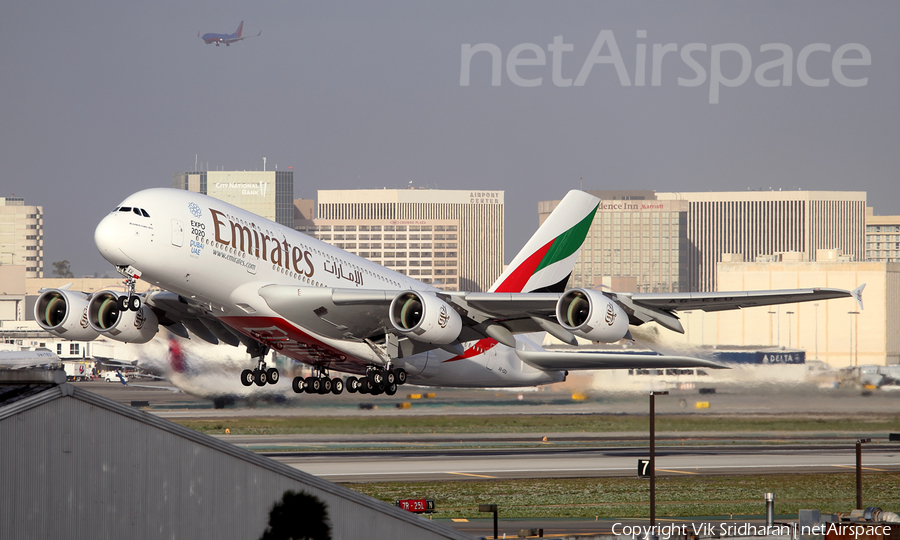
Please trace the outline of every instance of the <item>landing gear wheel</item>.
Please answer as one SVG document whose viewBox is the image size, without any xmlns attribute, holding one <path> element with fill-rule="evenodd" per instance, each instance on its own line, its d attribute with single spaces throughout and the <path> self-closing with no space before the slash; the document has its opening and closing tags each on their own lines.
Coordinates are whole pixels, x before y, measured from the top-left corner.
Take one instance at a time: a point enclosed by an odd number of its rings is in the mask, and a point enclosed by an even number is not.
<svg viewBox="0 0 900 540">
<path fill-rule="evenodd" d="M 372 389 L 371 383 L 368 378 L 369 377 L 365 377 L 359 380 L 359 386 L 358 391 L 362 394 L 367 394 L 371 393 L 371 387 Z"/>
<path fill-rule="evenodd" d="M 304 389 L 305 384 L 303 378 L 298 376 L 293 378 L 292 384 L 292 388 L 295 393 L 302 393 Z"/>
<path fill-rule="evenodd" d="M 319 379 L 315 377 L 309 377 L 305 380 L 306 384 L 305 391 L 310 394 L 320 393 L 320 389 L 321 385 Z"/>
<path fill-rule="evenodd" d="M 332 389 L 332 380 L 326 377 L 323 377 L 319 380 L 321 381 L 321 388 L 320 393 L 325 394 L 330 393 Z"/>
<path fill-rule="evenodd" d="M 384 380 L 384 376 L 382 370 L 373 370 L 368 373 L 368 378 L 372 384 L 374 386 L 383 382 Z"/>
<path fill-rule="evenodd" d="M 332 386 L 331 390 L 333 394 L 338 395 L 342 393 L 344 389 L 344 381 L 340 378 L 335 378 L 331 380 L 331 386 Z"/>
<path fill-rule="evenodd" d="M 396 383 L 392 383 L 392 384 L 386 386 L 385 391 L 386 394 L 392 396 L 396 394 L 398 387 Z"/>
<path fill-rule="evenodd" d="M 129 309 L 128 301 L 128 297 L 126 296 L 120 296 L 117 300 L 117 306 L 120 311 L 125 311 Z"/>
<path fill-rule="evenodd" d="M 406 384 L 407 379 L 407 374 L 405 370 L 401 368 L 395 369 L 396 377 L 396 382 L 400 385 Z"/>
<path fill-rule="evenodd" d="M 248 369 L 244 369 L 241 374 L 241 381 L 244 386 L 251 386 L 255 381 L 254 371 Z"/>
<path fill-rule="evenodd" d="M 346 388 L 349 393 L 355 393 L 359 390 L 360 386 L 360 382 L 356 377 L 351 376 L 346 379 Z"/>
<path fill-rule="evenodd" d="M 267 380 L 268 378 L 265 370 L 254 370 L 254 376 L 256 384 L 261 387 L 266 385 L 268 381 Z"/>
<path fill-rule="evenodd" d="M 378 395 L 384 392 L 385 386 L 385 385 L 384 381 L 381 382 L 371 386 L 371 393 L 374 395 Z"/>
<path fill-rule="evenodd" d="M 128 297 L 127 301 L 128 309 L 131 311 L 139 311 L 141 307 L 141 298 L 136 295 Z"/>
<path fill-rule="evenodd" d="M 271 368 L 266 371 L 268 382 L 270 384 L 276 384 L 278 381 L 280 376 L 278 370 L 275 368 Z"/>
<path fill-rule="evenodd" d="M 388 370 L 384 371 L 384 376 L 385 384 L 388 385 L 395 384 L 396 382 L 396 375 L 394 371 L 392 370 Z"/>
</svg>

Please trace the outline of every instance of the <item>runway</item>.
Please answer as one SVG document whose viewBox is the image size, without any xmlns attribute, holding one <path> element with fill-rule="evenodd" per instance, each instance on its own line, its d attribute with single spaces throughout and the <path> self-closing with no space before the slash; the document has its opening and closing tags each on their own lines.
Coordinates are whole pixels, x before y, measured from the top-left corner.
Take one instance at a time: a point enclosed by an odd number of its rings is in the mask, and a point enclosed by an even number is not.
<svg viewBox="0 0 900 540">
<path fill-rule="evenodd" d="M 636 476 L 638 459 L 649 456 L 648 447 L 626 447 L 498 449 L 431 450 L 265 453 L 270 457 L 291 466 L 331 481 L 342 482 L 434 481 L 470 479 L 501 479 Z M 721 445 L 657 447 L 657 475 L 701 475 L 848 472 L 855 470 L 855 447 L 849 444 L 835 445 L 758 444 L 749 446 Z M 900 471 L 900 444 L 867 444 L 863 454 L 864 471 Z"/>
</svg>

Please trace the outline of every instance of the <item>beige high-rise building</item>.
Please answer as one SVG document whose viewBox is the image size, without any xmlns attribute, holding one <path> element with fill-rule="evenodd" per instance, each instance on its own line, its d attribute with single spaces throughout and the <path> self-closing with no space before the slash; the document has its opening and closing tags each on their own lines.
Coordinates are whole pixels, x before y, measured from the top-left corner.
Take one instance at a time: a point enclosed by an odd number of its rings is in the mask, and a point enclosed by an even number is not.
<svg viewBox="0 0 900 540">
<path fill-rule="evenodd" d="M 25 267 L 25 277 L 30 278 L 43 277 L 44 272 L 43 249 L 43 210 L 41 206 L 26 206 L 22 197 L 0 197 L 0 265 L 19 265 Z"/>
<path fill-rule="evenodd" d="M 300 226 L 296 228 L 331 244 L 422 281 L 449 290 L 485 291 L 490 287 L 503 270 L 504 252 L 504 192 L 495 190 L 369 189 L 354 190 L 318 190 L 318 211 L 313 226 Z"/>
<path fill-rule="evenodd" d="M 880 262 L 900 262 L 900 216 L 896 215 L 888 216 L 877 216 L 873 214 L 873 209 L 869 206 L 866 210 L 866 260 Z"/>
<path fill-rule="evenodd" d="M 816 262 L 726 262 L 718 264 L 718 282 L 722 290 L 763 290 L 825 287 L 851 290 L 865 283 L 863 298 L 864 309 L 860 310 L 854 299 L 849 298 L 748 308 L 738 310 L 717 312 L 692 311 L 679 313 L 686 334 L 664 333 L 667 343 L 684 343 L 695 346 L 769 346 L 806 350 L 806 360 L 820 360 L 835 368 L 872 364 L 891 365 L 900 363 L 900 263 L 839 261 L 837 250 L 819 250 Z"/>
<path fill-rule="evenodd" d="M 294 226 L 293 171 L 202 171 L 194 172 L 177 173 L 173 175 L 173 187 L 208 195 L 291 228 Z"/>
<path fill-rule="evenodd" d="M 688 261 L 690 290 L 699 291 L 723 290 L 716 283 L 716 264 L 724 259 L 753 262 L 760 258 L 769 259 L 778 254 L 795 253 L 786 257 L 806 261 L 815 261 L 817 250 L 837 250 L 857 261 L 865 260 L 866 193 L 851 191 L 747 191 L 743 192 L 656 192 L 656 199 L 688 202 L 687 238 L 689 242 Z"/>
</svg>

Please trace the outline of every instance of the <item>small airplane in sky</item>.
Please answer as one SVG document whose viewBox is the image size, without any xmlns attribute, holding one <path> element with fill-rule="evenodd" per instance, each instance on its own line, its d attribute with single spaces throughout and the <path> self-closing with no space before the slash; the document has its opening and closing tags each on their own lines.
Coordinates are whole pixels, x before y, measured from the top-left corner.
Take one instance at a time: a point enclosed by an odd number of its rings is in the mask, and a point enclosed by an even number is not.
<svg viewBox="0 0 900 540">
<path fill-rule="evenodd" d="M 221 43 L 223 43 L 227 46 L 233 43 L 247 38 L 248 37 L 256 37 L 261 35 L 261 31 L 255 36 L 242 36 L 243 21 L 242 21 L 234 34 L 225 34 L 207 33 L 201 36 L 198 31 L 198 37 L 202 38 L 206 44 L 215 43 L 217 47 Z"/>
</svg>

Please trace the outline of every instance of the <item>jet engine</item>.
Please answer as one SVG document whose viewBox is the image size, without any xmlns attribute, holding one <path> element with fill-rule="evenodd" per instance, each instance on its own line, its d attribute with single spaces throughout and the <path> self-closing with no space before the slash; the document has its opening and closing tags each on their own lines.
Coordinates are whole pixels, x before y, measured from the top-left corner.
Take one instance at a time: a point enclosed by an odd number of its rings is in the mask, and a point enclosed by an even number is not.
<svg viewBox="0 0 900 540">
<path fill-rule="evenodd" d="M 618 341 L 624 337 L 628 331 L 629 324 L 628 317 L 619 305 L 602 293 L 587 289 L 571 289 L 562 295 L 557 303 L 556 312 L 558 322 L 567 330 L 580 337 L 594 341 L 609 343 Z"/>
<path fill-rule="evenodd" d="M 143 304 L 138 311 L 120 310 L 118 304 L 118 299 L 124 294 L 112 291 L 102 291 L 91 296 L 87 308 L 87 322 L 93 330 L 110 338 L 119 341 L 133 343 L 145 343 L 151 340 L 156 334 L 158 330 L 158 319 L 151 309 Z"/>
<path fill-rule="evenodd" d="M 89 341 L 94 339 L 98 336 L 98 332 L 91 328 L 87 319 L 87 311 L 88 297 L 86 293 L 64 289 L 50 289 L 42 292 L 35 303 L 34 308 L 34 316 L 40 327 L 47 331 L 64 338 L 76 341 Z"/>
<path fill-rule="evenodd" d="M 457 340 L 462 328 L 462 322 L 458 313 L 448 304 L 432 294 L 413 291 L 406 291 L 396 296 L 390 306 L 389 313 L 391 322 L 396 331 L 418 341 L 435 344 L 449 344 Z"/>
</svg>

